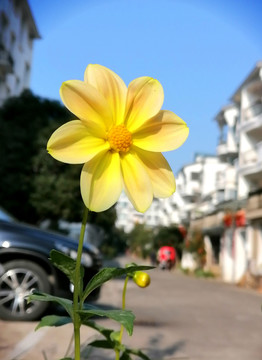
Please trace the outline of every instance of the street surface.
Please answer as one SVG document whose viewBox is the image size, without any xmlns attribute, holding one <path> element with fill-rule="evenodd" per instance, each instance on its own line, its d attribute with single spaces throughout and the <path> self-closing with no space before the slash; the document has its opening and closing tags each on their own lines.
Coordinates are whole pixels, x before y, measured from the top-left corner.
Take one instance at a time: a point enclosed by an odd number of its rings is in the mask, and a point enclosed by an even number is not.
<svg viewBox="0 0 262 360">
<path fill-rule="evenodd" d="M 154 360 L 180 359 L 201 360 L 262 360 L 262 315 L 261 311 L 262 295 L 254 290 L 243 289 L 222 283 L 218 280 L 208 279 L 197 279 L 183 274 L 178 270 L 167 272 L 156 269 L 150 271 L 152 281 L 150 286 L 145 289 L 138 288 L 131 280 L 128 285 L 126 309 L 132 309 L 136 317 L 133 337 L 125 335 L 123 341 L 130 346 L 142 349 Z M 37 323 L 5 322 L 0 320 L 0 360 L 58 360 L 64 356 L 72 333 L 71 325 L 58 328 L 44 328 L 36 332 L 33 331 Z M 106 284 L 102 289 L 101 297 L 96 305 L 112 308 L 120 308 L 123 279 L 117 279 Z M 114 359 L 114 355 L 110 353 L 102 353 L 93 352 L 89 358 L 93 360 Z M 87 328 L 83 328 L 82 335 L 82 343 L 97 336 L 95 332 Z M 100 324 L 117 330 L 119 325 L 109 320 L 97 319 Z M 125 260 L 119 259 L 123 266 Z"/>
</svg>

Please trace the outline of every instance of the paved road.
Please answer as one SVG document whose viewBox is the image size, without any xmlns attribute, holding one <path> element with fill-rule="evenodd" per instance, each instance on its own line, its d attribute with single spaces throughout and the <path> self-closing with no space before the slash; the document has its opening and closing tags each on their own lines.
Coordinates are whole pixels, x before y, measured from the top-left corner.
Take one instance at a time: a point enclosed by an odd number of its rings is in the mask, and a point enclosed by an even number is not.
<svg viewBox="0 0 262 360">
<path fill-rule="evenodd" d="M 127 301 L 127 307 L 133 310 L 136 316 L 134 332 L 132 337 L 124 336 L 124 342 L 132 346 L 141 348 L 155 360 L 170 359 L 213 360 L 262 360 L 262 315 L 261 311 L 262 295 L 254 291 L 242 289 L 213 280 L 198 279 L 181 274 L 178 270 L 170 272 L 166 272 L 156 269 L 151 271 L 152 283 L 148 289 L 140 289 L 131 280 L 128 286 Z M 25 353 L 15 359 L 27 360 L 44 359 L 43 354 L 44 350 L 48 360 L 56 360 L 64 356 L 65 350 L 72 330 L 70 325 L 57 329 L 44 329 L 37 332 L 32 332 L 37 323 L 12 323 L 0 321 L 0 360 L 10 360 L 23 351 Z M 119 307 L 121 303 L 121 295 L 123 280 L 117 279 L 103 287 L 99 305 Z M 94 332 L 84 328 L 82 340 L 95 336 Z M 106 320 L 98 320 L 101 324 L 118 329 L 118 325 Z M 90 359 L 94 360 L 115 358 L 109 355 L 103 357 L 93 353 Z M 13 352 L 11 358 L 9 352 Z"/>
</svg>

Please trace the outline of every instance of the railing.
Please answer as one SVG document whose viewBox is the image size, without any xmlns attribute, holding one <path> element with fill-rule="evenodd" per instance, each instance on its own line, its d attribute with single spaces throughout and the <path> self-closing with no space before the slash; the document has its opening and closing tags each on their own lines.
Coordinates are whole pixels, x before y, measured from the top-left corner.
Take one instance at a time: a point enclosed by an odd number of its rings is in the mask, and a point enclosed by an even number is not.
<svg viewBox="0 0 262 360">
<path fill-rule="evenodd" d="M 254 149 L 249 150 L 243 153 L 242 154 L 241 160 L 241 165 L 252 165 L 262 161 L 262 141 L 258 143 L 257 143 Z"/>
<path fill-rule="evenodd" d="M 249 121 L 250 119 L 255 117 L 261 114 L 262 114 L 262 99 L 257 99 L 256 101 L 243 111 L 243 120 L 245 121 Z"/>
<path fill-rule="evenodd" d="M 222 142 L 218 144 L 217 147 L 217 154 L 219 155 L 223 155 L 227 154 L 228 150 L 228 147 L 226 143 L 224 141 L 222 144 Z"/>
</svg>

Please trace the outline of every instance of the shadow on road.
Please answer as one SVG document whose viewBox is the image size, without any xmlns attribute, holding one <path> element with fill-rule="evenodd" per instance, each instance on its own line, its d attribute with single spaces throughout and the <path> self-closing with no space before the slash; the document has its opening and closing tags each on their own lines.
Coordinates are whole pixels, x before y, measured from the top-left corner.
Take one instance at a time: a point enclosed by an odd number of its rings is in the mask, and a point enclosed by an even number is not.
<svg viewBox="0 0 262 360">
<path fill-rule="evenodd" d="M 149 342 L 149 349 L 147 349 L 147 354 L 150 358 L 155 359 L 164 359 L 167 357 L 174 356 L 184 348 L 186 342 L 184 341 L 178 341 L 168 347 L 165 347 L 165 349 L 161 349 L 161 340 L 164 334 L 160 333 L 156 333 L 153 337 L 150 337 Z"/>
</svg>

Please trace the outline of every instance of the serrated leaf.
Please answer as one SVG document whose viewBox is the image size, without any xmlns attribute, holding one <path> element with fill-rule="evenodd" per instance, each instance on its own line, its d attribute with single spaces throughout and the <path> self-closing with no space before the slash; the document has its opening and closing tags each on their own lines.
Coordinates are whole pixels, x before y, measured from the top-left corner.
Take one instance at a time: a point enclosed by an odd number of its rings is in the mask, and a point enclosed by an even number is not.
<svg viewBox="0 0 262 360">
<path fill-rule="evenodd" d="M 129 275 L 131 276 L 135 271 L 142 270 L 149 270 L 155 268 L 152 266 L 146 266 L 140 265 L 142 266 L 134 265 L 136 266 L 132 266 L 125 268 L 104 268 L 101 270 L 95 275 L 93 277 L 89 282 L 86 287 L 83 294 L 83 299 L 86 299 L 89 294 L 94 290 L 113 278 L 120 277 L 124 275 Z"/>
<path fill-rule="evenodd" d="M 133 332 L 133 325 L 135 317 L 131 310 L 104 310 L 96 308 L 90 306 L 89 310 L 86 309 L 87 307 L 83 310 L 78 311 L 79 314 L 81 318 L 83 324 L 90 319 L 90 317 L 94 316 L 94 315 L 98 316 L 107 317 L 118 322 L 124 326 L 130 336 Z"/>
<path fill-rule="evenodd" d="M 72 284 L 75 284 L 75 273 L 76 261 L 69 256 L 61 252 L 54 249 L 50 251 L 50 260 L 54 266 L 55 266 L 66 275 Z M 79 285 L 82 292 L 83 287 L 82 280 L 84 276 L 84 268 L 81 264 L 80 273 L 80 278 L 77 280 L 80 282 Z"/>
<path fill-rule="evenodd" d="M 42 318 L 39 323 L 35 329 L 36 330 L 37 330 L 42 327 L 49 326 L 51 327 L 54 326 L 56 327 L 65 325 L 69 323 L 72 323 L 72 319 L 70 317 L 53 315 L 49 315 Z"/>
<path fill-rule="evenodd" d="M 57 303 L 63 307 L 72 318 L 73 310 L 73 305 L 71 300 L 59 297 L 53 296 L 52 295 L 40 292 L 34 292 L 34 293 L 29 295 L 27 298 L 29 302 L 32 301 L 37 301 L 52 302 Z"/>
</svg>

